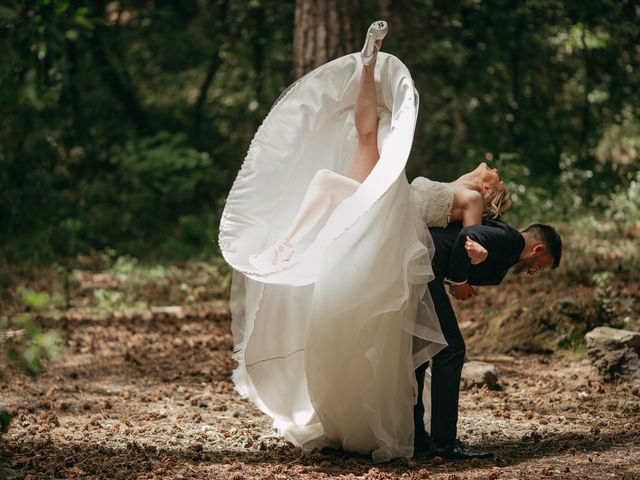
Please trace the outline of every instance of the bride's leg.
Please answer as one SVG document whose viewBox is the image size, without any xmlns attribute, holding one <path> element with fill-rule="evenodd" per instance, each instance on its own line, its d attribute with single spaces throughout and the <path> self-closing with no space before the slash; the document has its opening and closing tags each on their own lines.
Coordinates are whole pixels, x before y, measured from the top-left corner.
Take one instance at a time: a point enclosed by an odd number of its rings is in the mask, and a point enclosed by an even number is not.
<svg viewBox="0 0 640 480">
<path fill-rule="evenodd" d="M 283 238 L 282 243 L 288 246 L 293 246 L 310 231 L 330 208 L 334 207 L 354 193 L 361 183 L 327 169 L 321 169 L 314 176 L 308 188 L 300 208 L 290 228 Z"/>
<path fill-rule="evenodd" d="M 356 191 L 360 185 L 357 181 L 326 169 L 321 169 L 314 176 L 308 187 L 301 205 L 289 229 L 276 243 L 260 254 L 250 256 L 250 263 L 259 268 L 270 268 L 270 265 L 276 265 L 280 263 L 290 261 L 295 251 L 295 244 L 312 230 L 328 210 L 337 205 Z"/>
<path fill-rule="evenodd" d="M 376 57 L 367 65 L 363 65 L 355 106 L 355 123 L 357 134 L 357 144 L 347 176 L 361 183 L 366 179 L 375 166 L 379 158 L 379 154 L 377 142 L 378 125 L 376 88 L 374 76 Z M 381 40 L 376 43 L 376 49 L 380 48 Z"/>
<path fill-rule="evenodd" d="M 347 177 L 325 169 L 318 171 L 310 183 L 302 203 L 291 226 L 276 245 L 259 255 L 251 256 L 252 262 L 262 264 L 265 255 L 270 256 L 269 260 L 273 265 L 290 260 L 294 252 L 295 244 L 315 227 L 317 223 L 329 209 L 353 194 L 374 168 L 379 158 L 377 139 L 378 120 L 377 115 L 377 100 L 374 74 L 378 51 L 382 42 L 381 38 L 375 42 L 375 54 L 373 59 L 363 66 L 355 104 L 355 124 L 358 137 L 356 147 Z"/>
<path fill-rule="evenodd" d="M 314 177 L 308 189 L 302 204 L 291 227 L 280 243 L 292 248 L 296 242 L 309 232 L 329 209 L 353 194 L 358 187 L 368 176 L 376 164 L 379 157 L 377 142 L 377 130 L 378 126 L 377 109 L 377 100 L 374 73 L 376 62 L 375 57 L 368 65 L 364 65 L 359 83 L 354 112 L 356 129 L 358 138 L 356 148 L 347 177 L 338 174 L 329 170 L 320 170 Z M 378 50 L 381 42 L 376 42 L 376 47 Z"/>
</svg>

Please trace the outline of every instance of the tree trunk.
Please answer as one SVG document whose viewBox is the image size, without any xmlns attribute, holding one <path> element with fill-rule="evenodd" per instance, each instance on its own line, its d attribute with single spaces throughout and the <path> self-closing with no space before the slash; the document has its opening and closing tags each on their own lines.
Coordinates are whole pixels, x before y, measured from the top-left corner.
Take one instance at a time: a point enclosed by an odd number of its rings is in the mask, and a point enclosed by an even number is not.
<svg viewBox="0 0 640 480">
<path fill-rule="evenodd" d="M 194 106 L 193 127 L 193 134 L 197 145 L 201 144 L 202 132 L 203 109 L 209 89 L 218 70 L 221 65 L 222 61 L 220 56 L 221 46 L 229 32 L 229 25 L 227 21 L 228 8 L 229 0 L 222 0 L 217 7 L 216 17 L 218 22 L 215 30 L 220 33 L 214 38 L 215 45 L 211 54 L 209 65 L 204 79 L 200 87 L 198 96 Z"/>
<path fill-rule="evenodd" d="M 105 46 L 107 42 L 103 39 L 101 26 L 95 28 L 92 39 L 88 43 L 93 56 L 96 67 L 102 79 L 107 84 L 125 112 L 140 133 L 147 133 L 149 129 L 146 113 L 139 102 L 133 87 L 129 82 L 125 81 L 124 75 L 122 75 L 115 59 L 108 54 Z"/>
<path fill-rule="evenodd" d="M 508 108 L 512 118 L 507 122 L 510 140 L 511 143 L 509 147 L 512 151 L 517 152 L 520 145 L 520 139 L 518 127 L 519 115 L 519 111 L 521 100 L 521 70 L 523 37 L 526 26 L 522 16 L 518 14 L 512 35 L 513 41 L 512 47 L 510 50 L 510 61 L 511 73 L 510 77 L 511 83 L 511 97 Z"/>
<path fill-rule="evenodd" d="M 360 1 L 344 2 L 340 0 L 296 0 L 294 27 L 294 74 L 298 77 L 327 62 L 343 55 L 357 51 L 361 48 L 360 43 L 364 37 L 364 33 L 358 20 Z"/>
<path fill-rule="evenodd" d="M 583 56 L 583 70 L 584 74 L 583 90 L 584 88 L 582 111 L 580 139 L 580 156 L 582 168 L 592 168 L 589 164 L 589 150 L 588 145 L 590 108 L 589 93 L 591 88 L 589 48 L 586 41 L 586 33 L 587 25 L 581 26 L 581 34 L 580 38 Z"/>
<path fill-rule="evenodd" d="M 139 133 L 148 133 L 150 129 L 146 113 L 136 94 L 135 89 L 127 74 L 126 66 L 119 64 L 115 54 L 112 54 L 108 47 L 109 42 L 104 38 L 106 27 L 100 23 L 93 31 L 93 38 L 87 42 L 95 63 L 97 71 L 103 80 L 108 86 Z M 93 17 L 102 18 L 105 14 L 105 0 L 93 1 Z"/>
</svg>

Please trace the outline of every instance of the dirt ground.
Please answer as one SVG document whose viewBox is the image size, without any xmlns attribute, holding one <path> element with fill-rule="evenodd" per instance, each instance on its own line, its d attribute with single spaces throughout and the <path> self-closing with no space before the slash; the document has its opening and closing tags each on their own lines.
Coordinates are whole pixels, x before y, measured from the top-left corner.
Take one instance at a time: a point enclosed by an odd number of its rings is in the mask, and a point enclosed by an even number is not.
<svg viewBox="0 0 640 480">
<path fill-rule="evenodd" d="M 462 392 L 459 429 L 463 441 L 496 452 L 492 460 L 454 461 L 421 457 L 374 465 L 368 458 L 337 451 L 305 453 L 280 439 L 272 430 L 269 419 L 235 392 L 230 377 L 234 364 L 231 357 L 233 347 L 227 301 L 211 299 L 191 307 L 153 307 L 142 311 L 93 316 L 71 310 L 45 322 L 61 330 L 64 340 L 63 354 L 37 379 L 11 372 L 0 385 L 0 406 L 11 411 L 13 419 L 9 432 L 2 438 L 0 478 L 29 480 L 54 478 L 131 479 L 317 479 L 321 478 L 408 479 L 640 479 L 640 386 L 602 383 L 587 356 L 569 352 L 552 354 L 469 354 L 469 360 L 487 360 L 499 366 L 501 390 L 474 389 Z M 460 312 L 462 325 L 471 322 L 468 307 Z"/>
</svg>

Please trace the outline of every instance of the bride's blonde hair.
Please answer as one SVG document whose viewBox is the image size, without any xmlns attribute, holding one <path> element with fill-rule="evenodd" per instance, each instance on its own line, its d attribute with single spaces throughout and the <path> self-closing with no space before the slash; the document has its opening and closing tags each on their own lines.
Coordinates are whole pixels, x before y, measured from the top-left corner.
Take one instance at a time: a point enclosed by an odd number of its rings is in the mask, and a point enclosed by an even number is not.
<svg viewBox="0 0 640 480">
<path fill-rule="evenodd" d="M 499 188 L 494 186 L 484 200 L 484 214 L 490 218 L 496 218 L 502 215 L 511 208 L 512 204 L 511 195 L 506 187 Z"/>
</svg>

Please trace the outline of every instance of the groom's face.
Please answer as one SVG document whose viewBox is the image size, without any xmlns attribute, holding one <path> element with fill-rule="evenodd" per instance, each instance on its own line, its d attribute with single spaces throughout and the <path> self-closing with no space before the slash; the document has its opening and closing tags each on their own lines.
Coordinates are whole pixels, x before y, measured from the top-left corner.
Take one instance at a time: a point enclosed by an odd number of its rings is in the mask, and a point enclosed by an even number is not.
<svg viewBox="0 0 640 480">
<path fill-rule="evenodd" d="M 526 274 L 533 276 L 538 272 L 550 268 L 553 264 L 554 260 L 552 256 L 546 253 L 544 249 L 533 252 L 528 256 L 519 260 L 513 267 L 513 272 L 516 274 Z"/>
</svg>

